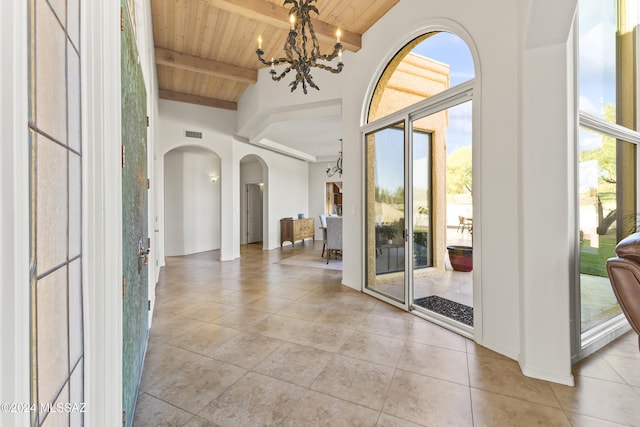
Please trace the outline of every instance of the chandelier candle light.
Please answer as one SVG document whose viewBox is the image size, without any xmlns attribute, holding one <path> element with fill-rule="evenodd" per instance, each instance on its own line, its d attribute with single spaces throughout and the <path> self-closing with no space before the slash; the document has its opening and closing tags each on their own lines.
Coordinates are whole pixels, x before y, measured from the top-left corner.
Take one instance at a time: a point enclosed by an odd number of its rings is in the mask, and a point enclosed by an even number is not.
<svg viewBox="0 0 640 427">
<path fill-rule="evenodd" d="M 340 73 L 343 67 L 342 56 L 342 46 L 340 42 L 341 32 L 339 28 L 336 33 L 336 41 L 333 51 L 329 54 L 321 54 L 319 45 L 311 21 L 310 12 L 314 12 L 319 16 L 319 11 L 313 4 L 317 0 L 284 0 L 283 5 L 291 4 L 290 15 L 290 30 L 284 45 L 285 57 L 275 59 L 272 57 L 270 61 L 265 61 L 263 57 L 264 53 L 262 49 L 262 36 L 258 36 L 258 46 L 256 53 L 260 62 L 271 67 L 270 73 L 273 81 L 279 81 L 292 70 L 296 71 L 296 79 L 289 84 L 292 93 L 301 83 L 304 94 L 307 94 L 307 84 L 311 87 L 319 90 L 310 73 L 312 66 L 335 73 Z M 317 61 L 333 61 L 337 56 L 338 62 L 336 68 Z M 288 65 L 278 76 L 274 66 L 287 63 Z"/>
</svg>

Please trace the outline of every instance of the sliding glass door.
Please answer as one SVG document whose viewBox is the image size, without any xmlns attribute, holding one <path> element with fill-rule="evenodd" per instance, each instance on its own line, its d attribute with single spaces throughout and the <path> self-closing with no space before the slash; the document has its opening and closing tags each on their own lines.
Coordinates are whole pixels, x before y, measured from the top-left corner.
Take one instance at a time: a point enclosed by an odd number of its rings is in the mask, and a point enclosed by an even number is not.
<svg viewBox="0 0 640 427">
<path fill-rule="evenodd" d="M 364 134 L 366 150 L 366 292 L 406 310 L 414 310 L 416 314 L 432 319 L 464 334 L 471 334 L 473 326 L 473 230 L 471 145 L 472 135 L 470 90 L 465 90 L 446 100 L 392 116 L 389 120 L 381 121 Z M 462 228 L 458 220 L 459 216 L 465 219 Z"/>
<path fill-rule="evenodd" d="M 382 296 L 387 300 L 399 306 L 406 306 L 405 257 L 406 230 L 405 223 L 405 125 L 402 121 L 366 134 L 367 210 L 366 230 L 367 274 L 366 289 Z"/>
</svg>

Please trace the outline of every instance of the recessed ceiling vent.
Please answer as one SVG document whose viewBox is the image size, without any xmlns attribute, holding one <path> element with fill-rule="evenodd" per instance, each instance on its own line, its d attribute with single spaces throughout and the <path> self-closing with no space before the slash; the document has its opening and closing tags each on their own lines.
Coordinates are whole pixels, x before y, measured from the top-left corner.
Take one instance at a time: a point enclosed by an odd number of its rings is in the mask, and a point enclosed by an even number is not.
<svg viewBox="0 0 640 427">
<path fill-rule="evenodd" d="M 202 138 L 202 132 L 191 131 L 187 130 L 185 133 L 186 137 L 191 138 L 203 139 Z"/>
</svg>

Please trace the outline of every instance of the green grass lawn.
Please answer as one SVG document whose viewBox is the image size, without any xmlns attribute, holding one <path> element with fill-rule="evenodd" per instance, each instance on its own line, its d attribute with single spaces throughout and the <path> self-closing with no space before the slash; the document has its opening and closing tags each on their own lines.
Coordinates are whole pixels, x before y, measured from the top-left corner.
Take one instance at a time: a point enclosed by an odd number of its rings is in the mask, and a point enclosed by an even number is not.
<svg viewBox="0 0 640 427">
<path fill-rule="evenodd" d="M 590 246 L 590 241 L 586 240 L 582 241 L 580 245 L 580 271 L 582 274 L 586 274 L 603 277 L 607 277 L 606 264 L 607 259 L 615 256 L 616 236 L 614 234 L 608 235 L 600 236 L 599 243 L 599 247 L 595 248 Z"/>
</svg>

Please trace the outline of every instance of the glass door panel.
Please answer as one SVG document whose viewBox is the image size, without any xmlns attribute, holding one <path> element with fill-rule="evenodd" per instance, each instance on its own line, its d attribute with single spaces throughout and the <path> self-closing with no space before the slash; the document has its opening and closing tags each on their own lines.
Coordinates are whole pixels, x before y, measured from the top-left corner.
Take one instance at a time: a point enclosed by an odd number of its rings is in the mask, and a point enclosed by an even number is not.
<svg viewBox="0 0 640 427">
<path fill-rule="evenodd" d="M 434 316 L 458 329 L 470 331 L 473 326 L 473 221 L 472 196 L 472 101 L 468 101 L 412 118 L 411 123 L 411 189 L 412 222 L 409 230 L 413 239 L 413 256 L 412 273 L 408 279 L 413 309 L 428 316 Z"/>
<path fill-rule="evenodd" d="M 413 271 L 433 266 L 432 233 L 431 220 L 432 216 L 431 207 L 431 132 L 416 129 L 414 121 L 412 153 L 413 162 L 412 167 L 412 209 L 413 263 Z"/>
<path fill-rule="evenodd" d="M 403 305 L 406 304 L 405 259 L 405 189 L 404 185 L 405 173 L 404 163 L 405 129 L 404 121 L 366 135 L 366 148 L 367 162 L 366 166 L 367 194 L 366 234 L 367 272 L 366 289 L 383 295 Z"/>
</svg>

